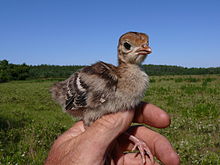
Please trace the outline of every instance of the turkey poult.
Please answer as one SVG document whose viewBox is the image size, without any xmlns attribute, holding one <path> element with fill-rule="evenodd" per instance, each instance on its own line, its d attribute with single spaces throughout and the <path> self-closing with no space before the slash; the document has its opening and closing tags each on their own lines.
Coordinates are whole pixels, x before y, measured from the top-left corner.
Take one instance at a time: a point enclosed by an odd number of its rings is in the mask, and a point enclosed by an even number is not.
<svg viewBox="0 0 220 165">
<path fill-rule="evenodd" d="M 145 33 L 129 32 L 122 35 L 119 40 L 118 47 L 118 66 L 116 66 L 102 62 L 98 62 L 90 66 L 87 66 L 76 72 L 66 80 L 55 84 L 51 89 L 53 97 L 63 108 L 65 112 L 66 112 L 73 116 L 83 120 L 85 126 L 89 126 L 96 120 L 105 114 L 134 109 L 139 103 L 144 94 L 149 82 L 147 74 L 140 68 L 141 63 L 143 62 L 147 55 L 151 53 L 151 49 L 149 46 L 149 38 Z M 153 163 L 153 157 L 148 147 L 143 142 L 132 135 L 128 137 L 140 151 L 144 164 L 145 159 L 146 152 Z"/>
</svg>

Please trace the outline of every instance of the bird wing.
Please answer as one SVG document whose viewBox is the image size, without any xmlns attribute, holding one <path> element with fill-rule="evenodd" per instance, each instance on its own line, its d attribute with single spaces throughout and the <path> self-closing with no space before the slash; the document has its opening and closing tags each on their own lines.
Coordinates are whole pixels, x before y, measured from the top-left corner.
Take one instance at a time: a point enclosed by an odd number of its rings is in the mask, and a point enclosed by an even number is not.
<svg viewBox="0 0 220 165">
<path fill-rule="evenodd" d="M 104 103 L 113 96 L 117 87 L 118 78 L 115 66 L 103 62 L 99 62 L 89 66 L 85 67 L 81 70 L 80 71 L 73 74 L 67 81 L 67 88 L 66 97 L 65 110 L 72 110 L 90 108 L 95 108 L 99 106 Z"/>
</svg>

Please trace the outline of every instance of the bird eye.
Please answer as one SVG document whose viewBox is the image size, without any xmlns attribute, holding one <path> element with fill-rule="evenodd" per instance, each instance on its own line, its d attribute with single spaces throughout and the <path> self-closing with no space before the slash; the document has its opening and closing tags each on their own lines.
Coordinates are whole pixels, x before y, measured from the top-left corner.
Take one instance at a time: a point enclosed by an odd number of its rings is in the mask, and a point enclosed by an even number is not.
<svg viewBox="0 0 220 165">
<path fill-rule="evenodd" d="M 124 47 L 128 50 L 130 50 L 131 46 L 129 43 L 125 42 L 124 45 Z"/>
</svg>

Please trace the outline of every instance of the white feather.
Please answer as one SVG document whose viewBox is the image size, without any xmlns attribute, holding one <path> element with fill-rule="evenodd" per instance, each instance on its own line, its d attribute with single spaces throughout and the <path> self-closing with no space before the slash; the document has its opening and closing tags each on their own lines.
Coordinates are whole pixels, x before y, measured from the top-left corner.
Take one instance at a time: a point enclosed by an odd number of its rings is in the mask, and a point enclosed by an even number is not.
<svg viewBox="0 0 220 165">
<path fill-rule="evenodd" d="M 76 80 L 76 84 L 79 90 L 83 92 L 87 90 L 86 89 L 82 87 L 80 80 L 80 79 L 79 75 Z"/>
</svg>

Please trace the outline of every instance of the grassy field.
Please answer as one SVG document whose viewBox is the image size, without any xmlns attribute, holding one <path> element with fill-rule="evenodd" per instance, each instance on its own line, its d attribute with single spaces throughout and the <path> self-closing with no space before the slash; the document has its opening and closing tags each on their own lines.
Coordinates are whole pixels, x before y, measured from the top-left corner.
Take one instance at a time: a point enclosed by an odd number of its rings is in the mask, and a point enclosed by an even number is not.
<svg viewBox="0 0 220 165">
<path fill-rule="evenodd" d="M 170 140 L 180 156 L 182 164 L 187 165 L 191 164 L 214 165 L 220 164 L 220 75 L 206 75 L 204 76 L 159 76 L 151 77 L 151 84 L 149 89 L 146 93 L 144 100 L 157 105 L 166 110 L 172 116 L 172 123 L 170 127 L 165 129 L 154 129 L 164 135 Z M 52 101 L 48 88 L 56 81 L 35 81 L 18 81 L 0 84 L 0 164 L 16 164 L 20 165 L 29 164 L 42 164 L 47 156 L 48 151 L 55 138 L 70 127 L 75 122 L 70 117 L 62 112 L 59 106 Z"/>
</svg>

